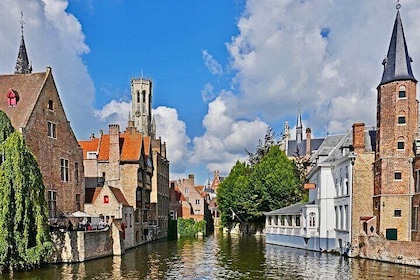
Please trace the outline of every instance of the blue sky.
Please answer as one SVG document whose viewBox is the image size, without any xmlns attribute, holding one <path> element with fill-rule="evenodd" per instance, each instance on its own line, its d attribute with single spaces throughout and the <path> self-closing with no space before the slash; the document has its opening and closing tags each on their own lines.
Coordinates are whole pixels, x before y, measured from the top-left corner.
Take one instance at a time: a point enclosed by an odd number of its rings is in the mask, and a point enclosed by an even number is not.
<svg viewBox="0 0 420 280">
<path fill-rule="evenodd" d="M 102 129 L 107 132 L 109 123 L 118 123 L 125 129 L 130 108 L 130 79 L 142 76 L 153 80 L 153 111 L 157 125 L 157 134 L 168 144 L 168 157 L 171 163 L 171 179 L 184 178 L 190 173 L 196 174 L 196 184 L 202 184 L 218 169 L 222 175 L 228 174 L 235 161 L 246 159 L 245 149 L 254 150 L 270 125 L 279 137 L 287 120 L 293 129 L 296 123 L 298 103 L 303 114 L 304 126 L 312 129 L 313 137 L 346 132 L 354 122 L 364 122 L 368 125 L 375 125 L 376 91 L 383 69 L 381 63 L 386 54 L 396 13 L 395 7 L 396 1 L 371 0 L 367 1 L 317 0 L 298 1 L 294 0 L 178 0 L 1 0 L 0 5 L 0 73 L 13 73 L 20 39 L 20 10 L 24 13 L 26 47 L 35 72 L 45 71 L 46 66 L 51 67 L 67 116 L 78 139 L 83 140 Z M 413 68 L 415 77 L 420 74 L 420 34 L 417 30 L 420 24 L 420 1 L 404 0 L 400 9 L 410 55 L 414 59 Z"/>
</svg>

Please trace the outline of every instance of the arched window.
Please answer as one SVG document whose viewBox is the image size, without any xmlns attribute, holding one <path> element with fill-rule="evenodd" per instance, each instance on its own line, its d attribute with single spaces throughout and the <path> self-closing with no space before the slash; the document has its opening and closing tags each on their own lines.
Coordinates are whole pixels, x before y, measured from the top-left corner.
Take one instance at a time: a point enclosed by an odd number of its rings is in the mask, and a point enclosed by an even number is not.
<svg viewBox="0 0 420 280">
<path fill-rule="evenodd" d="M 136 93 L 137 104 L 138 103 L 140 103 L 140 94 L 138 90 Z"/>
<path fill-rule="evenodd" d="M 19 97 L 16 91 L 15 91 L 11 89 L 10 88 L 7 94 L 8 102 L 8 106 L 11 107 L 15 107 L 18 101 L 19 101 Z"/>
<path fill-rule="evenodd" d="M 142 92 L 142 98 L 143 102 L 146 102 L 146 92 L 144 89 Z"/>
<path fill-rule="evenodd" d="M 316 225 L 316 214 L 312 212 L 310 213 L 309 214 L 309 227 L 315 227 Z"/>
</svg>

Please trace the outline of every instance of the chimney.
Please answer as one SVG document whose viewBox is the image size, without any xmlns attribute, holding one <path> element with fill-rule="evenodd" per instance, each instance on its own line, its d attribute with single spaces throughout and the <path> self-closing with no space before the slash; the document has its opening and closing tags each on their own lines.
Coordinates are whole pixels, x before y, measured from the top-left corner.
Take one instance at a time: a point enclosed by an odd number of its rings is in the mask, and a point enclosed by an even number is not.
<svg viewBox="0 0 420 280">
<path fill-rule="evenodd" d="M 113 179 L 117 179 L 119 174 L 118 173 L 119 168 L 120 152 L 119 137 L 120 132 L 119 130 L 120 128 L 118 124 L 110 124 L 109 127 L 109 170 L 107 174 L 109 173 L 109 178 Z"/>
<path fill-rule="evenodd" d="M 365 124 L 363 123 L 357 123 L 353 124 L 353 142 L 354 152 L 358 154 L 363 153 L 364 153 L 365 145 L 364 133 L 365 129 Z"/>
<path fill-rule="evenodd" d="M 306 130 L 306 156 L 310 156 L 311 154 L 311 130 L 312 129 L 308 128 Z"/>
</svg>

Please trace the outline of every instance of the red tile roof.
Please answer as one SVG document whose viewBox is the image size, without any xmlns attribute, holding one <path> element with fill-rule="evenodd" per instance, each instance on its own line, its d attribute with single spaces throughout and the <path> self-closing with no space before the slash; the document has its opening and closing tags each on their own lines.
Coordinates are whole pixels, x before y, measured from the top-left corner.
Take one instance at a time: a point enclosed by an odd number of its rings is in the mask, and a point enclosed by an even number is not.
<svg viewBox="0 0 420 280">
<path fill-rule="evenodd" d="M 86 159 L 87 159 L 87 152 L 91 152 L 93 151 L 97 152 L 98 151 L 99 143 L 100 138 L 92 138 L 92 139 L 84 141 L 78 141 L 79 144 L 83 150 L 83 158 Z"/>
</svg>

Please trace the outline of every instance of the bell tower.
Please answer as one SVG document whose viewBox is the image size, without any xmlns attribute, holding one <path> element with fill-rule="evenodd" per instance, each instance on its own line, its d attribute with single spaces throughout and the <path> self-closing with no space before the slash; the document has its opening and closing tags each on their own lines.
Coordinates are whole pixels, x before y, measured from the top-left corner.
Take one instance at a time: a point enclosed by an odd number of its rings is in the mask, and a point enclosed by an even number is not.
<svg viewBox="0 0 420 280">
<path fill-rule="evenodd" d="M 412 161 L 415 155 L 413 148 L 418 129 L 418 102 L 416 98 L 416 87 L 417 81 L 412 72 L 411 64 L 412 60 L 409 55 L 399 10 L 401 5 L 397 4 L 397 11 L 387 56 L 383 62 L 384 69 L 381 81 L 377 89 L 377 120 L 376 143 L 374 170 L 374 183 L 373 212 L 377 219 L 377 232 L 390 239 L 405 240 L 410 240 L 411 223 L 410 216 L 411 209 L 410 204 L 410 195 L 413 191 Z"/>
<path fill-rule="evenodd" d="M 152 81 L 149 79 L 138 78 L 140 79 L 132 79 L 131 83 L 132 105 L 132 121 L 134 121 L 134 125 L 140 133 L 141 133 L 145 136 L 151 136 L 154 140 L 155 134 L 155 129 L 152 118 L 151 104 L 152 102 Z"/>
</svg>

